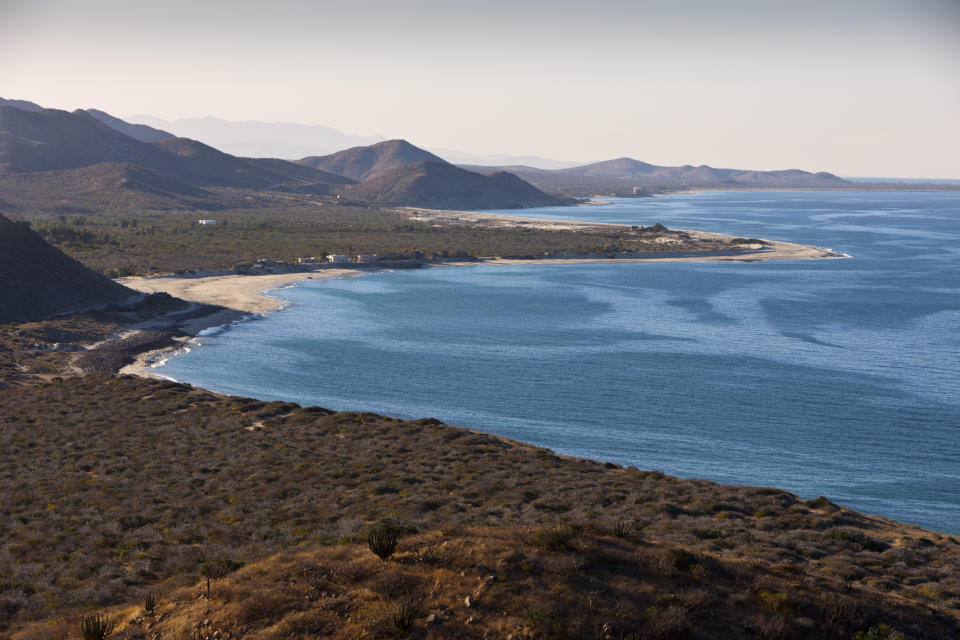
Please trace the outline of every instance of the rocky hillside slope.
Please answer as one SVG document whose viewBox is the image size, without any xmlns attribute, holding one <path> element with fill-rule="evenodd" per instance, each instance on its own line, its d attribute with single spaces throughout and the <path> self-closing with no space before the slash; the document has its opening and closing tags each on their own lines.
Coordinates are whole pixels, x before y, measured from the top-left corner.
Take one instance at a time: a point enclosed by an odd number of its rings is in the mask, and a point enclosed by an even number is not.
<svg viewBox="0 0 960 640">
<path fill-rule="evenodd" d="M 50 245 L 26 225 L 13 222 L 0 214 L 0 324 L 33 320 L 76 310 L 119 304 L 143 296 L 89 269 Z"/>
</svg>

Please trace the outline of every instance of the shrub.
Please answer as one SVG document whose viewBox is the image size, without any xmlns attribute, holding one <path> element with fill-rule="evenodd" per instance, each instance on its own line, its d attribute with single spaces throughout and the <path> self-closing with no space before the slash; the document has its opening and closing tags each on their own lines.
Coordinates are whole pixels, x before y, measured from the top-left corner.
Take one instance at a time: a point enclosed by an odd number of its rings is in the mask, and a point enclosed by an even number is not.
<svg viewBox="0 0 960 640">
<path fill-rule="evenodd" d="M 382 560 L 385 560 L 395 552 L 399 541 L 399 534 L 395 527 L 387 525 L 378 525 L 369 531 L 367 537 L 367 542 L 370 550 Z"/>
<path fill-rule="evenodd" d="M 614 535 L 619 538 L 625 538 L 632 532 L 633 528 L 633 524 L 628 521 L 624 520 L 618 520 L 614 526 Z"/>
<path fill-rule="evenodd" d="M 805 501 L 803 504 L 808 507 L 812 509 L 828 509 L 835 506 L 829 499 L 824 496 L 819 496 L 818 498 Z"/>
<path fill-rule="evenodd" d="M 667 565 L 677 570 L 684 571 L 688 571 L 696 562 L 696 556 L 687 550 L 680 548 L 671 548 L 666 555 Z"/>
<path fill-rule="evenodd" d="M 902 633 L 886 624 L 881 623 L 870 627 L 867 631 L 859 631 L 854 636 L 854 640 L 906 640 L 906 636 Z"/>
<path fill-rule="evenodd" d="M 115 623 L 111 621 L 101 614 L 85 616 L 81 619 L 79 627 L 80 635 L 83 640 L 102 640 L 112 634 L 115 628 Z"/>
<path fill-rule="evenodd" d="M 414 622 L 416 617 L 416 608 L 411 604 L 402 604 L 394 614 L 393 619 L 394 626 L 398 631 L 405 632 L 412 628 Z"/>
<path fill-rule="evenodd" d="M 537 548 L 552 551 L 564 551 L 570 549 L 572 541 L 578 533 L 577 528 L 565 523 L 555 526 L 537 530 L 532 533 L 530 537 L 530 543 Z"/>
</svg>

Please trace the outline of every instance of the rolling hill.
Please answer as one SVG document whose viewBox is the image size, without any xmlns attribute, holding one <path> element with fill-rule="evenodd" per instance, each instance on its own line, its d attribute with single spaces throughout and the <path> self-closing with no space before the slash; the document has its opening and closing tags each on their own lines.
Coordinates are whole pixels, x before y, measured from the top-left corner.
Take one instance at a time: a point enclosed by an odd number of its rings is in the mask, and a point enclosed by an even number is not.
<svg viewBox="0 0 960 640">
<path fill-rule="evenodd" d="M 190 185 L 202 187 L 213 186 L 253 189 L 283 190 L 289 186 L 302 189 L 304 185 L 314 185 L 321 192 L 327 192 L 331 186 L 352 183 L 350 179 L 284 161 L 240 158 L 226 154 L 200 142 L 184 138 L 170 138 L 156 142 L 143 142 L 117 130 L 85 111 L 68 112 L 50 109 L 28 111 L 8 106 L 0 106 L 0 171 L 52 171 L 71 170 L 103 163 L 123 163 L 159 172 Z"/>
<path fill-rule="evenodd" d="M 0 215 L 0 284 L 0 324 L 40 319 L 63 313 L 123 303 L 141 295 L 89 269 L 49 244 L 23 223 L 16 223 Z"/>
<path fill-rule="evenodd" d="M 295 161 L 299 164 L 341 175 L 361 182 L 384 175 L 400 167 L 424 161 L 446 163 L 446 161 L 431 153 L 415 146 L 403 139 L 394 139 L 368 146 L 355 147 L 325 156 L 311 156 Z"/>
<path fill-rule="evenodd" d="M 465 170 L 443 161 L 425 160 L 402 166 L 345 189 L 343 193 L 362 201 L 374 203 L 421 207 L 435 209 L 485 209 L 518 208 L 572 204 L 572 200 L 546 194 L 512 174 L 500 171 L 485 175 Z"/>
<path fill-rule="evenodd" d="M 716 168 L 705 165 L 669 167 L 655 165 L 624 157 L 570 168 L 547 170 L 521 165 L 494 167 L 471 165 L 460 165 L 465 169 L 476 171 L 507 170 L 541 188 L 564 193 L 584 193 L 588 191 L 623 191 L 636 187 L 653 189 L 666 188 L 857 188 L 854 184 L 827 172 L 815 173 L 799 170 L 762 171 Z"/>
</svg>

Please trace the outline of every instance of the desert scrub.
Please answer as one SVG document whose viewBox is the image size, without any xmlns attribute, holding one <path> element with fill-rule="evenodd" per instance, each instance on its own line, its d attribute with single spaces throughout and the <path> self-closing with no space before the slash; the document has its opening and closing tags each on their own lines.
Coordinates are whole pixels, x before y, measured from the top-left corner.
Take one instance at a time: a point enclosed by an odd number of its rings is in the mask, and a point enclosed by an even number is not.
<svg viewBox="0 0 960 640">
<path fill-rule="evenodd" d="M 615 524 L 613 530 L 614 535 L 619 538 L 626 538 L 631 534 L 634 528 L 633 523 L 625 520 L 618 520 Z"/>
<path fill-rule="evenodd" d="M 530 533 L 528 537 L 529 544 L 541 550 L 558 551 L 566 551 L 573 548 L 573 540 L 580 534 L 580 530 L 576 527 L 567 523 L 562 523 L 557 525 L 536 530 Z"/>
</svg>

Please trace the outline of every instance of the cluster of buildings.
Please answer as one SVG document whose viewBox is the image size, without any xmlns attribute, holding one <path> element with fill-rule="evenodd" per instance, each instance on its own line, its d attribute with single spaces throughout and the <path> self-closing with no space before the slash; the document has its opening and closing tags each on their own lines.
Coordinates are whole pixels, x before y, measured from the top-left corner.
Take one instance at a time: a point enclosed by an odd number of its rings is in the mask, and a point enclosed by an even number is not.
<svg viewBox="0 0 960 640">
<path fill-rule="evenodd" d="M 333 254 L 320 257 L 313 256 L 299 257 L 296 262 L 297 265 L 311 265 L 326 264 L 335 265 L 364 264 L 377 264 L 382 262 L 377 254 L 360 254 L 351 259 L 348 255 Z M 244 273 L 267 273 L 278 269 L 282 272 L 290 270 L 294 267 L 289 263 L 279 260 L 261 258 L 249 266 L 238 266 Z"/>
</svg>

